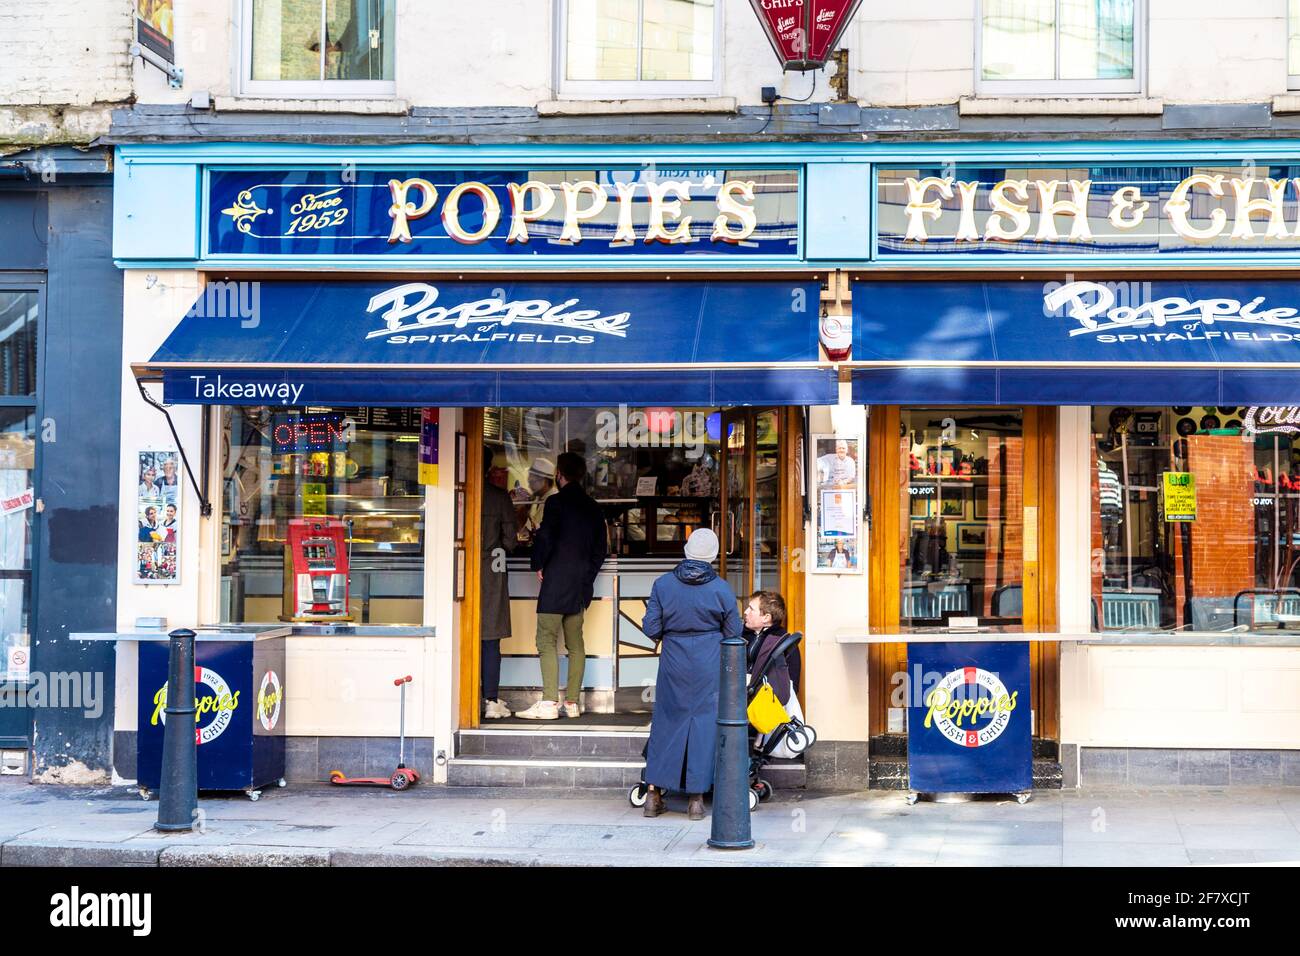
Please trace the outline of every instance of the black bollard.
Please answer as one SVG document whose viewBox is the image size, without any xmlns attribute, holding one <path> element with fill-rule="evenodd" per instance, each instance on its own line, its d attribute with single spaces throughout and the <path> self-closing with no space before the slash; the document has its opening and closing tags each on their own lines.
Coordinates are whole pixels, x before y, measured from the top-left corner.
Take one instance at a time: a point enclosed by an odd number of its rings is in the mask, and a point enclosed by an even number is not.
<svg viewBox="0 0 1300 956">
<path fill-rule="evenodd" d="M 717 723 L 718 730 L 709 846 L 722 849 L 747 849 L 755 847 L 750 827 L 748 725 L 745 687 L 746 667 L 746 642 L 740 637 L 723 639 L 721 646 L 720 684 Z"/>
<path fill-rule="evenodd" d="M 195 705 L 195 632 L 188 629 L 177 629 L 169 633 L 169 675 L 165 708 L 165 721 L 159 797 L 159 813 L 154 828 L 160 831 L 188 831 L 194 828 L 197 805 L 197 754 Z"/>
</svg>

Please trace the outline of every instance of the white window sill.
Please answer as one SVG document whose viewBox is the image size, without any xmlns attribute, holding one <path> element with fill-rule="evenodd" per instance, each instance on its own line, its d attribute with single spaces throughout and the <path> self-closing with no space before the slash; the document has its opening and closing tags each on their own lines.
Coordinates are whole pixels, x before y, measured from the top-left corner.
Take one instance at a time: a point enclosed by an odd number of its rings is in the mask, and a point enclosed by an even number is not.
<svg viewBox="0 0 1300 956">
<path fill-rule="evenodd" d="M 1300 113 L 1300 91 L 1274 96 L 1272 100 L 1272 112 L 1276 114 L 1295 113 Z"/>
<path fill-rule="evenodd" d="M 960 97 L 959 102 L 959 114 L 966 116 L 1049 115 L 1159 115 L 1163 113 L 1164 103 L 1163 99 L 1138 96 L 1078 96 L 1068 97 L 1024 97 L 1006 96 Z"/>
<path fill-rule="evenodd" d="M 608 115 L 658 113 L 737 113 L 737 100 L 733 97 L 669 97 L 661 98 L 594 100 L 584 99 L 564 99 L 545 101 L 538 104 L 537 111 L 540 116 L 585 115 Z"/>
<path fill-rule="evenodd" d="M 220 112 L 292 112 L 357 114 L 406 115 L 409 111 L 409 104 L 406 100 L 394 98 L 281 98 L 246 96 L 216 96 L 213 100 L 214 108 Z"/>
</svg>

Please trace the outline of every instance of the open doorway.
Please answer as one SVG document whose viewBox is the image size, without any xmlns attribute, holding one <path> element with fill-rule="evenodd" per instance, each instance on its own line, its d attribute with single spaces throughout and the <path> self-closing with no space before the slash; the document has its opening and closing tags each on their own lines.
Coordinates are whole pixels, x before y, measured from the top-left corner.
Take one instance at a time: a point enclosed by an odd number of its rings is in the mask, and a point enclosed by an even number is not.
<svg viewBox="0 0 1300 956">
<path fill-rule="evenodd" d="M 499 557 L 508 581 L 510 634 L 500 641 L 501 671 L 499 694 L 513 712 L 528 706 L 541 695 L 541 676 L 536 644 L 536 603 L 538 583 L 528 561 L 547 498 L 555 492 L 555 460 L 564 451 L 581 455 L 588 466 L 583 488 L 598 502 L 605 521 L 609 555 L 595 584 L 594 599 L 584 615 L 583 636 L 586 660 L 579 725 L 636 728 L 650 723 L 658 668 L 658 649 L 640 628 L 653 581 L 680 561 L 685 540 L 696 527 L 712 528 L 723 544 L 717 563 L 742 603 L 755 587 L 781 588 L 791 580 L 787 557 L 801 526 L 785 519 L 789 511 L 801 517 L 803 507 L 790 501 L 798 489 L 790 484 L 790 422 L 799 422 L 797 409 L 624 407 L 489 408 L 466 418 L 475 454 L 470 455 L 472 481 L 492 484 L 509 496 L 514 512 L 515 548 Z M 474 675 L 462 674 L 462 690 L 480 698 L 484 643 L 468 637 L 461 650 Z M 537 722 L 509 718 L 489 720 L 484 726 L 537 726 Z M 462 707 L 463 726 L 478 726 L 478 709 Z M 474 594 L 491 571 L 485 563 L 478 582 L 468 579 Z M 549 727 L 573 726 L 572 719 Z M 470 502 L 481 501 L 481 486 Z"/>
</svg>

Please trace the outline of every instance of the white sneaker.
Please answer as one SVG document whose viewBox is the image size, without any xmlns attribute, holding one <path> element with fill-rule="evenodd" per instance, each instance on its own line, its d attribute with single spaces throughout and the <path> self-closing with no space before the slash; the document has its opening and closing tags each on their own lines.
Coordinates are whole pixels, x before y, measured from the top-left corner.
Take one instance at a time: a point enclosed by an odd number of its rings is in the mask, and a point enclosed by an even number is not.
<svg viewBox="0 0 1300 956">
<path fill-rule="evenodd" d="M 565 701 L 560 705 L 564 713 L 567 718 L 576 718 L 580 716 L 581 711 L 579 703 Z"/>
<path fill-rule="evenodd" d="M 552 720 L 559 719 L 559 707 L 557 702 L 549 700 L 540 700 L 525 710 L 518 712 L 515 716 L 525 719 Z"/>
<path fill-rule="evenodd" d="M 502 699 L 485 699 L 484 704 L 484 719 L 495 719 L 508 718 L 512 716 L 512 712 Z"/>
</svg>

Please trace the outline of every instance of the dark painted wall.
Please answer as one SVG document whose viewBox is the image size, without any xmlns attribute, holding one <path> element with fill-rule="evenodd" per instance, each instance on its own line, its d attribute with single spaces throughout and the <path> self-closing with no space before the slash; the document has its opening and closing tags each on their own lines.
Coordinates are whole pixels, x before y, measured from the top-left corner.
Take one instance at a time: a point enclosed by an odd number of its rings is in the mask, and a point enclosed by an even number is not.
<svg viewBox="0 0 1300 956">
<path fill-rule="evenodd" d="M 36 494 L 45 502 L 37 521 L 34 585 L 33 672 L 80 674 L 84 690 L 80 707 L 32 707 L 34 772 L 75 782 L 82 776 L 76 764 L 105 773 L 111 765 L 114 675 L 114 645 L 68 641 L 70 631 L 112 631 L 116 624 L 118 473 L 119 465 L 122 314 L 122 277 L 111 258 L 112 190 L 110 177 L 66 177 L 49 184 L 36 181 L 0 184 L 0 269 L 33 268 L 32 253 L 40 246 L 47 278 L 37 435 L 39 444 Z M 71 765 L 73 773 L 56 772 Z"/>
</svg>

